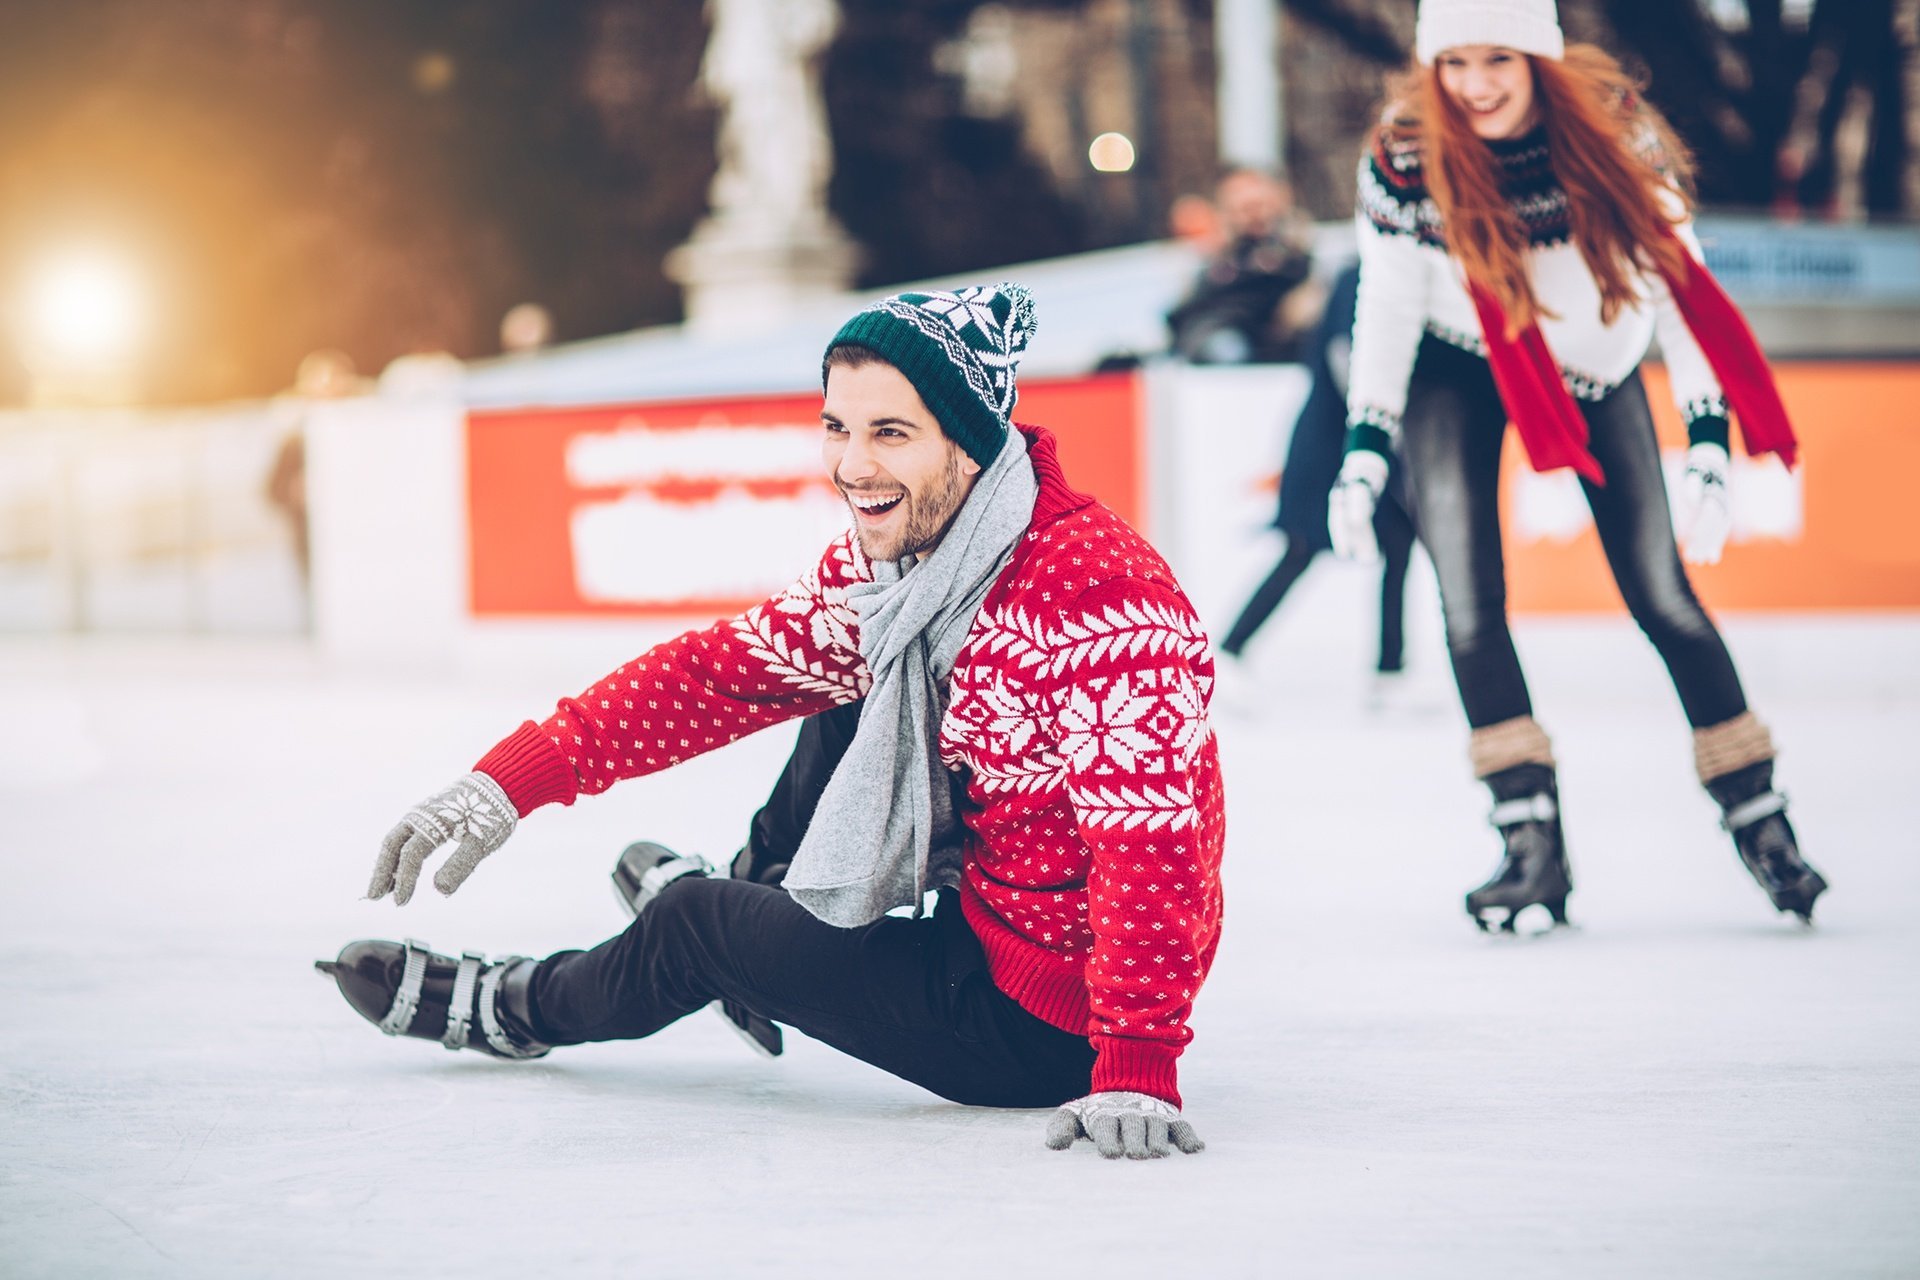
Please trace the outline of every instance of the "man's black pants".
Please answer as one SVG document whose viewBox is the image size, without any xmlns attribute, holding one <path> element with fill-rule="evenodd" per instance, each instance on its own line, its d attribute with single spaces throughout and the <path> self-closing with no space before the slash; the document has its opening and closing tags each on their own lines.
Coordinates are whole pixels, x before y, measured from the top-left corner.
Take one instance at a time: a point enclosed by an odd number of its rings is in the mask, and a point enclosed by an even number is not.
<svg viewBox="0 0 1920 1280">
<path fill-rule="evenodd" d="M 859 929 L 840 929 L 821 922 L 776 887 L 744 880 L 685 876 L 669 884 L 623 933 L 591 950 L 556 953 L 537 966 L 530 987 L 533 1031 L 555 1045 L 645 1037 L 716 999 L 728 999 L 958 1103 L 1043 1108 L 1088 1094 L 1094 1055 L 1087 1036 L 1057 1029 L 1024 1010 L 992 984 L 979 942 L 962 915 L 956 891 L 944 889 L 931 916 L 915 920 L 887 917 Z M 796 753 L 754 824 L 750 851 L 764 859 L 787 862 L 819 795 L 808 782 L 823 784 L 851 735 L 858 708 L 841 708 L 804 725 Z"/>
</svg>

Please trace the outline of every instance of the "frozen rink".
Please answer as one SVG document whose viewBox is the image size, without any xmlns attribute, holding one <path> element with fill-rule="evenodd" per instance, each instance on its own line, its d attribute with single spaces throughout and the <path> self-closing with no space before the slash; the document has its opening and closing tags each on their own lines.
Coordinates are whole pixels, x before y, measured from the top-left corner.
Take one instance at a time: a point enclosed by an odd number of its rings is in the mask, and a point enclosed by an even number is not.
<svg viewBox="0 0 1920 1280">
<path fill-rule="evenodd" d="M 791 1033 L 785 1058 L 763 1061 L 705 1012 L 644 1043 L 580 1047 L 523 1065 L 380 1036 L 311 967 L 352 938 L 417 936 L 441 950 L 538 953 L 596 941 L 623 926 L 605 875 L 622 844 L 641 835 L 712 854 L 730 853 L 791 740 L 784 729 L 571 809 L 540 812 L 450 900 L 428 893 L 406 910 L 359 900 L 379 837 L 409 804 L 463 770 L 498 736 L 628 656 L 499 676 L 334 670 L 301 644 L 0 642 L 0 1274 L 9 1277 L 511 1276 L 1916 1276 L 1920 1262 L 1920 619 L 1732 619 L 1726 628 L 1756 707 L 1774 726 L 1804 848 L 1833 884 L 1811 932 L 1775 915 L 1739 864 L 1692 778 L 1688 736 L 1656 660 L 1625 620 L 1522 623 L 1517 635 L 1560 755 L 1578 928 L 1527 941 L 1477 935 L 1459 901 L 1495 862 L 1430 618 L 1416 619 L 1414 705 L 1368 713 L 1355 628 L 1315 627 L 1316 608 L 1365 584 L 1310 578 L 1257 649 L 1261 711 L 1217 713 L 1230 801 L 1225 945 L 1197 1008 L 1181 1084 L 1207 1153 L 1138 1165 L 1042 1148 L 1045 1113 L 960 1109 Z"/>
</svg>

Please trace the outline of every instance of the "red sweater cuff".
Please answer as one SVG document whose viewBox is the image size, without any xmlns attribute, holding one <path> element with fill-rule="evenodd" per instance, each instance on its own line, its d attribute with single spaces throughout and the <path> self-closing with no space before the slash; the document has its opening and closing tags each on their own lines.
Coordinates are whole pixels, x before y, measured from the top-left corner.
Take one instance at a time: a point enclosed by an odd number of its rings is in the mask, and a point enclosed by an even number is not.
<svg viewBox="0 0 1920 1280">
<path fill-rule="evenodd" d="M 1091 1038 L 1097 1052 L 1091 1086 L 1093 1092 L 1124 1091 L 1143 1093 L 1180 1106 L 1181 1100 L 1177 1085 L 1177 1061 L 1181 1048 L 1160 1042 L 1097 1036 Z"/>
<path fill-rule="evenodd" d="M 475 771 L 487 774 L 505 791 L 521 818 L 535 809 L 549 803 L 571 804 L 578 794 L 578 782 L 571 764 L 555 743 L 543 733 L 535 722 L 527 721 L 483 756 L 474 767 Z"/>
</svg>

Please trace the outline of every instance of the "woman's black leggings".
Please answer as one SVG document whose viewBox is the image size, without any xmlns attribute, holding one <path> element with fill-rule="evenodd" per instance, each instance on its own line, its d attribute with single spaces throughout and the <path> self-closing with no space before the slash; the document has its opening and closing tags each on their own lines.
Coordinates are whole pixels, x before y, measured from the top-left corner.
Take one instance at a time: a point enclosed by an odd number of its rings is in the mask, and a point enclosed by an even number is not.
<svg viewBox="0 0 1920 1280">
<path fill-rule="evenodd" d="M 1417 527 L 1436 568 L 1451 662 L 1470 726 L 1478 728 L 1532 713 L 1530 698 L 1509 632 L 1498 498 L 1500 458 L 1507 418 L 1486 360 L 1430 337 L 1423 342 L 1409 386 L 1401 449 L 1413 494 Z M 1641 380 L 1636 372 L 1601 402 L 1579 402 L 1590 429 L 1590 450 L 1605 474 L 1604 487 L 1582 482 L 1607 561 L 1631 615 L 1664 659 L 1690 724 L 1697 729 L 1729 720 L 1748 709 L 1739 679 L 1723 640 L 1693 593 L 1678 554 L 1652 420 Z"/>
</svg>

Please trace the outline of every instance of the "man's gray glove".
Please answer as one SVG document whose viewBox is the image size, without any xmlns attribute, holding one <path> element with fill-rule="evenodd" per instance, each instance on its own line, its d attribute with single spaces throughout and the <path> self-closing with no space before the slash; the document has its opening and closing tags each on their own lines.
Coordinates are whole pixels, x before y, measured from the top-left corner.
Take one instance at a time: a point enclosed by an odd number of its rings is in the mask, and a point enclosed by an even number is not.
<svg viewBox="0 0 1920 1280">
<path fill-rule="evenodd" d="M 456 842 L 458 846 L 434 877 L 434 886 L 443 894 L 453 893 L 483 859 L 504 843 L 517 824 L 517 811 L 501 787 L 485 773 L 471 772 L 410 810 L 384 838 L 366 896 L 377 901 L 392 890 L 396 906 L 410 901 L 426 858 L 445 843 Z"/>
<path fill-rule="evenodd" d="M 1126 1091 L 1097 1092 L 1062 1106 L 1050 1120 L 1045 1143 L 1050 1149 L 1065 1150 L 1081 1137 L 1090 1138 L 1102 1158 L 1150 1159 L 1169 1155 L 1174 1148 L 1193 1155 L 1206 1147 L 1176 1106 L 1146 1094 Z"/>
</svg>

